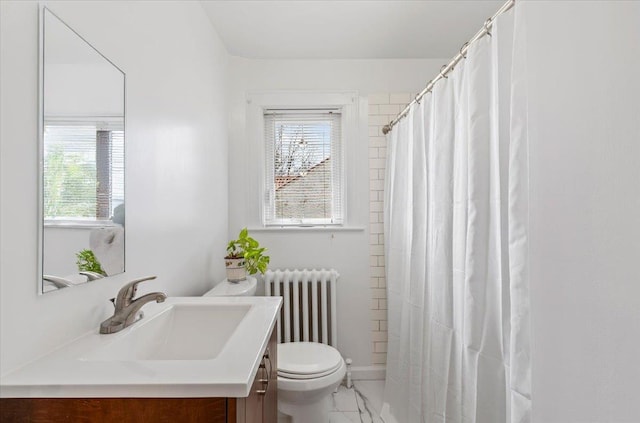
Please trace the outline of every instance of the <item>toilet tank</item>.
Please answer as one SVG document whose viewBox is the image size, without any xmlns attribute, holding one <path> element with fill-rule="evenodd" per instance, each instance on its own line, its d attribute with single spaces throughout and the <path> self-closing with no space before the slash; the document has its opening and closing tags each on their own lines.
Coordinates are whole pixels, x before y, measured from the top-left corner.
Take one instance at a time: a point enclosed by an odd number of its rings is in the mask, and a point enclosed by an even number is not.
<svg viewBox="0 0 640 423">
<path fill-rule="evenodd" d="M 213 288 L 205 293 L 203 296 L 254 296 L 257 288 L 257 279 L 252 276 L 247 276 L 246 280 L 235 282 L 231 282 L 225 279 L 219 283 Z"/>
</svg>

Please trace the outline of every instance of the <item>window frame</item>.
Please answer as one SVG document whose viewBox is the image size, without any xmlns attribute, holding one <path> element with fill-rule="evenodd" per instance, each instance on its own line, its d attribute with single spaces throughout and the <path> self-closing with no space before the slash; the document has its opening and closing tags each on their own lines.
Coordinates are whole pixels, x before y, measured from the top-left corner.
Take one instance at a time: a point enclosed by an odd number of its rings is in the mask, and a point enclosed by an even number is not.
<svg viewBox="0 0 640 423">
<path fill-rule="evenodd" d="M 249 221 L 259 223 L 259 228 L 266 229 L 317 228 L 345 228 L 350 224 L 349 217 L 349 191 L 348 187 L 349 173 L 347 165 L 348 159 L 349 143 L 356 143 L 358 131 L 358 93 L 353 91 L 330 92 L 255 92 L 247 94 L 247 127 L 250 146 L 248 153 L 256 171 L 254 178 L 258 190 L 247 189 L 247 204 L 253 204 L 257 201 L 257 214 L 248 217 Z M 338 109 L 341 114 L 341 135 L 340 152 L 341 156 L 340 171 L 342 181 L 341 185 L 342 213 L 343 218 L 341 223 L 315 222 L 310 219 L 299 222 L 267 223 L 265 209 L 269 194 L 266 188 L 266 149 L 264 113 L 270 109 L 286 109 L 290 110 L 311 109 Z"/>
<path fill-rule="evenodd" d="M 302 226 L 341 226 L 344 221 L 344 197 L 345 193 L 344 184 L 344 151 L 343 147 L 344 129 L 342 125 L 342 108 L 309 108 L 305 107 L 293 109 L 265 109 L 264 115 L 274 115 L 289 116 L 293 115 L 308 116 L 316 116 L 324 114 L 328 116 L 332 113 L 339 115 L 339 140 L 331 139 L 330 150 L 337 151 L 338 156 L 331 164 L 331 183 L 332 190 L 337 187 L 338 194 L 330 194 L 331 208 L 331 218 L 277 218 L 276 189 L 274 191 L 275 179 L 275 170 L 267 164 L 272 158 L 267 156 L 267 148 L 270 142 L 267 138 L 266 127 L 263 136 L 263 142 L 265 147 L 263 181 L 264 181 L 263 214 L 262 219 L 265 227 Z M 273 145 L 269 152 L 275 152 L 275 145 Z M 338 204 L 333 203 L 335 199 L 339 200 Z M 268 208 L 272 213 L 266 213 Z M 330 159 L 334 157 L 330 155 Z"/>
</svg>

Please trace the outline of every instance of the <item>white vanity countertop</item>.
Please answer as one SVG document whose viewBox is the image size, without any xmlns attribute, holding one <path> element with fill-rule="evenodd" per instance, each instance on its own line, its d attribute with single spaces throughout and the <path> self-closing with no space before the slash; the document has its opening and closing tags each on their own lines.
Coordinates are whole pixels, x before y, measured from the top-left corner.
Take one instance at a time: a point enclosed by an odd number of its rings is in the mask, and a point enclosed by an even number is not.
<svg viewBox="0 0 640 423">
<path fill-rule="evenodd" d="M 144 306 L 145 318 L 116 334 L 102 335 L 98 333 L 98 328 L 59 349 L 0 378 L 0 397 L 6 398 L 159 397 L 244 397 L 248 395 L 281 305 L 281 298 L 273 297 L 171 297 L 161 304 L 151 303 Z M 115 358 L 101 352 L 110 348 L 116 343 L 127 345 L 129 340 L 137 338 L 144 331 L 149 331 L 154 318 L 177 306 L 218 306 L 222 307 L 229 306 L 247 306 L 248 310 L 235 329 L 228 329 L 231 333 L 221 350 L 211 359 L 148 359 L 144 360 Z M 193 329 L 202 333 L 197 336 L 207 337 L 207 327 L 202 325 Z"/>
</svg>

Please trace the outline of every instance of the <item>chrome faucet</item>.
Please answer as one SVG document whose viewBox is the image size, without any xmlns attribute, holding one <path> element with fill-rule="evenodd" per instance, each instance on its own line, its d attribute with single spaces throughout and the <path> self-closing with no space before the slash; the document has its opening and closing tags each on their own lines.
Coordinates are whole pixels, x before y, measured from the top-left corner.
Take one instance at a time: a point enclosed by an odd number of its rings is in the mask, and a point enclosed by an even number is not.
<svg viewBox="0 0 640 423">
<path fill-rule="evenodd" d="M 150 293 L 138 298 L 134 299 L 137 289 L 137 285 L 144 281 L 156 279 L 156 276 L 151 276 L 138 279 L 128 283 L 120 289 L 116 297 L 114 305 L 115 307 L 114 315 L 101 323 L 100 328 L 100 333 L 105 334 L 116 333 L 140 320 L 143 316 L 140 310 L 146 303 L 153 301 L 160 303 L 165 301 L 167 297 L 165 293 L 159 292 Z"/>
</svg>

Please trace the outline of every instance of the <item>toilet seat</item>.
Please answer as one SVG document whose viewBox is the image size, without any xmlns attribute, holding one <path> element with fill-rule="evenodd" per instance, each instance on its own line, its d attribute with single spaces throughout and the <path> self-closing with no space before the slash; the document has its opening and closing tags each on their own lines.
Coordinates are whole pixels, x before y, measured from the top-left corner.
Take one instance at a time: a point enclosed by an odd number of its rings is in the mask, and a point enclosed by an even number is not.
<svg viewBox="0 0 640 423">
<path fill-rule="evenodd" d="M 334 372 L 340 367 L 340 362 L 336 366 L 330 369 L 323 372 L 312 374 L 300 374 L 290 373 L 278 370 L 278 376 L 285 378 L 292 379 L 299 379 L 304 380 L 313 379 L 329 375 Z"/>
<path fill-rule="evenodd" d="M 290 343 L 278 344 L 278 376 L 290 379 L 302 379 L 306 380 L 324 377 L 337 371 L 344 363 L 340 353 L 334 348 L 328 345 L 312 342 L 292 342 Z"/>
<path fill-rule="evenodd" d="M 323 390 L 334 385 L 337 386 L 344 377 L 346 373 L 346 365 L 343 360 L 335 371 L 324 376 L 317 376 L 312 378 L 300 379 L 296 379 L 278 375 L 278 388 L 280 399 L 284 399 L 288 397 L 288 393 L 296 395 L 306 393 L 305 395 L 310 395 L 310 392 Z M 326 394 L 330 393 L 333 389 L 332 387 Z"/>
</svg>

